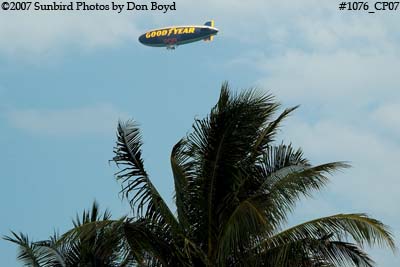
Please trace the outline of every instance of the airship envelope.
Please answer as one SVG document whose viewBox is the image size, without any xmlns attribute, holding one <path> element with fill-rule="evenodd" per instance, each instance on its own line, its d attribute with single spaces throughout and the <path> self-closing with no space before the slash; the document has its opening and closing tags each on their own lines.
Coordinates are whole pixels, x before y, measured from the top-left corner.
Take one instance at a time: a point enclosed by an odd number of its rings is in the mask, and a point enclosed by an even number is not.
<svg viewBox="0 0 400 267">
<path fill-rule="evenodd" d="M 177 46 L 202 40 L 207 41 L 212 41 L 214 36 L 218 33 L 218 29 L 214 27 L 214 21 L 212 20 L 207 22 L 203 25 L 193 25 L 173 26 L 156 29 L 148 31 L 139 37 L 139 42 L 145 45 L 155 47 L 165 47 L 168 49 L 175 49 Z"/>
</svg>

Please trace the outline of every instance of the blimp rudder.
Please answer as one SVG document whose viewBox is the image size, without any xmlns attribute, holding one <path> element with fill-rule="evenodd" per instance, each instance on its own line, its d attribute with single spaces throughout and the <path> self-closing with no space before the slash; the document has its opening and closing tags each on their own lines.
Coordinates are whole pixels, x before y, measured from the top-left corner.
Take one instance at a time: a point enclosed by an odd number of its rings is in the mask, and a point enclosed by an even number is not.
<svg viewBox="0 0 400 267">
<path fill-rule="evenodd" d="M 208 21 L 203 25 L 207 26 L 214 27 L 215 23 L 214 24 L 214 20 L 209 20 L 211 21 Z"/>
<path fill-rule="evenodd" d="M 214 20 L 210 20 L 210 21 L 205 22 L 204 26 L 205 24 L 205 26 L 214 27 L 215 23 Z M 213 34 L 212 36 L 211 36 L 208 37 L 202 40 L 206 41 L 212 41 L 214 38 Z"/>
</svg>

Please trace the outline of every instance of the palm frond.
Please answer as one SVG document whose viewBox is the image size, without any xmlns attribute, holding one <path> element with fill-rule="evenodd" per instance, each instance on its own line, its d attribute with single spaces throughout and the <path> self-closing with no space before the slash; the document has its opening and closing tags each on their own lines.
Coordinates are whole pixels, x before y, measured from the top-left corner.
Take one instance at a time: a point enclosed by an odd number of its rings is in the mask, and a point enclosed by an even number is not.
<svg viewBox="0 0 400 267">
<path fill-rule="evenodd" d="M 253 151 L 251 157 L 254 161 L 257 157 L 264 154 L 266 149 L 268 149 L 273 141 L 279 127 L 282 121 L 286 118 L 295 110 L 300 106 L 296 106 L 291 108 L 286 109 L 274 120 L 268 123 L 264 128 L 259 131 L 259 134 L 257 139 L 254 145 Z"/>
<path fill-rule="evenodd" d="M 164 230 L 161 225 L 151 223 L 151 222 L 144 218 L 139 220 L 128 220 L 124 225 L 125 237 L 137 261 L 149 266 L 191 266 L 190 259 L 185 253 L 183 246 L 177 246 L 176 237 L 171 235 L 170 232 Z"/>
<path fill-rule="evenodd" d="M 173 174 L 174 179 L 175 191 L 175 199 L 178 217 L 179 222 L 181 226 L 185 230 L 192 226 L 190 220 L 188 217 L 191 210 L 193 210 L 192 203 L 190 196 L 191 193 L 188 189 L 188 184 L 192 175 L 193 169 L 193 165 L 188 156 L 185 152 L 185 148 L 186 140 L 182 139 L 174 146 L 171 155 L 171 166 Z"/>
<path fill-rule="evenodd" d="M 234 211 L 224 225 L 218 238 L 219 242 L 218 247 L 218 259 L 219 265 L 223 266 L 227 259 L 231 257 L 238 259 L 242 258 L 244 253 L 248 247 L 254 246 L 254 241 L 260 233 L 267 231 L 269 224 L 266 220 L 264 209 L 264 207 L 260 206 L 256 203 L 248 201 L 243 201 Z"/>
<path fill-rule="evenodd" d="M 115 156 L 113 159 L 117 166 L 123 166 L 123 169 L 116 174 L 117 180 L 121 181 L 123 186 L 121 191 L 130 202 L 132 209 L 136 211 L 138 216 L 145 216 L 157 222 L 164 222 L 171 226 L 177 228 L 177 223 L 176 219 L 149 178 L 143 164 L 143 160 L 141 156 L 141 148 L 142 144 L 141 137 L 137 124 L 132 121 L 128 121 L 125 123 L 119 121 L 118 128 L 117 144 L 114 150 Z"/>
<path fill-rule="evenodd" d="M 376 245 L 383 247 L 388 247 L 393 250 L 395 250 L 395 245 L 393 237 L 386 225 L 375 219 L 369 217 L 365 214 L 338 214 L 331 216 L 320 218 L 306 222 L 288 229 L 273 236 L 266 241 L 267 246 L 273 247 L 288 241 L 295 241 L 299 239 L 312 238 L 318 238 L 322 236 L 333 235 L 339 240 L 351 238 L 360 246 L 369 245 L 369 246 Z"/>
<path fill-rule="evenodd" d="M 282 145 L 275 147 L 269 147 L 265 153 L 262 162 L 253 170 L 250 169 L 250 173 L 245 174 L 244 183 L 235 191 L 233 191 L 230 197 L 224 200 L 229 203 L 235 208 L 223 210 L 221 214 L 225 218 L 230 218 L 233 211 L 242 205 L 242 203 L 252 203 L 256 206 L 262 207 L 263 214 L 269 225 L 266 229 L 276 229 L 286 222 L 287 214 L 292 211 L 297 201 L 302 196 L 310 196 L 313 191 L 321 189 L 328 181 L 327 174 L 332 174 L 333 172 L 349 166 L 346 162 L 335 162 L 324 164 L 317 166 L 311 166 L 307 159 L 304 158 L 301 149 L 295 150 L 290 146 Z"/>
<path fill-rule="evenodd" d="M 109 210 L 105 210 L 103 214 L 100 214 L 99 210 L 99 206 L 97 202 L 95 200 L 92 205 L 92 206 L 91 210 L 84 210 L 81 216 L 81 218 L 77 213 L 76 218 L 73 222 L 74 227 L 78 227 L 84 224 L 91 222 L 103 221 L 107 221 L 111 219 L 111 214 Z"/>
<path fill-rule="evenodd" d="M 287 241 L 278 246 L 260 252 L 254 257 L 257 257 L 259 262 L 263 262 L 262 266 L 275 266 L 290 267 L 292 266 L 307 267 L 370 267 L 374 266 L 374 261 L 360 248 L 356 245 L 347 242 L 331 240 L 331 236 L 326 238 L 326 236 L 315 239 L 316 238 L 307 238 L 289 241 Z"/>
<path fill-rule="evenodd" d="M 11 232 L 12 236 L 4 236 L 3 239 L 11 242 L 17 244 L 19 248 L 17 258 L 24 263 L 24 266 L 35 267 L 54 267 L 63 266 L 62 260 L 61 262 L 58 256 L 53 249 L 46 244 L 39 242 L 38 243 L 30 241 L 28 236 L 22 233 L 18 234 L 12 231 Z"/>
<path fill-rule="evenodd" d="M 309 248 L 310 253 L 313 253 L 315 258 L 324 259 L 324 264 L 329 264 L 333 266 L 342 267 L 348 266 L 350 267 L 354 266 L 361 267 L 371 267 L 375 266 L 375 262 L 368 256 L 369 255 L 357 246 L 351 243 L 339 241 L 319 240 L 310 243 Z"/>
<path fill-rule="evenodd" d="M 199 217 L 201 221 L 207 222 L 206 226 L 200 226 L 199 230 L 205 227 L 207 232 L 209 254 L 214 253 L 220 225 L 216 219 L 218 210 L 222 209 L 223 201 L 236 185 L 242 163 L 248 159 L 259 136 L 260 129 L 264 127 L 279 105 L 272 100 L 272 96 L 253 90 L 248 90 L 232 96 L 228 84 L 223 84 L 219 101 L 208 117 L 202 120 L 197 120 L 193 126 L 193 131 L 187 138 L 187 150 L 195 163 L 196 175 L 197 179 L 190 188 L 197 192 L 198 198 L 194 200 L 198 205 L 200 213 Z"/>
<path fill-rule="evenodd" d="M 264 201 L 268 215 L 269 215 L 268 219 L 277 227 L 281 224 L 286 222 L 288 212 L 292 212 L 295 205 L 302 195 L 309 197 L 313 191 L 319 190 L 325 186 L 329 180 L 326 175 L 338 170 L 349 167 L 348 163 L 340 162 L 333 162 L 311 167 L 298 166 L 286 167 L 280 170 L 274 172 L 266 178 L 264 183 L 262 183 L 257 192 L 252 198 L 259 198 L 259 201 Z"/>
<path fill-rule="evenodd" d="M 77 225 L 65 233 L 57 240 L 56 244 L 57 248 L 63 256 L 69 267 L 78 264 L 88 264 L 87 261 L 94 261 L 111 266 L 117 266 L 120 262 L 125 261 L 127 257 L 130 257 L 130 253 L 127 250 L 127 246 L 124 235 L 123 227 L 126 219 L 124 217 L 118 220 L 111 220 L 89 221 L 83 224 Z"/>
<path fill-rule="evenodd" d="M 228 197 L 224 200 L 231 203 L 236 199 L 236 205 L 240 205 L 240 201 L 248 201 L 254 197 L 263 198 L 265 202 L 270 198 L 265 196 L 271 191 L 271 187 L 281 180 L 292 174 L 301 172 L 310 167 L 308 160 L 304 158 L 301 149 L 294 150 L 291 145 L 287 146 L 282 144 L 278 146 L 268 146 L 265 150 L 262 159 L 255 164 L 249 164 L 253 167 L 244 167 L 242 173 L 238 176 L 240 181 Z M 264 206 L 268 206 L 266 202 Z"/>
</svg>

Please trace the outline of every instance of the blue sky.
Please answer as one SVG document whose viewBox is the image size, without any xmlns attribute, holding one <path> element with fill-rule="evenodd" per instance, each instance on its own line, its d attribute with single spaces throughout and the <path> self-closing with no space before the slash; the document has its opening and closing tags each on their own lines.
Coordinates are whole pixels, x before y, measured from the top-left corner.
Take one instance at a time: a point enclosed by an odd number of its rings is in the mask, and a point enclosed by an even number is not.
<svg viewBox="0 0 400 267">
<path fill-rule="evenodd" d="M 54 230 L 64 231 L 71 227 L 71 220 L 96 199 L 103 209 L 109 208 L 116 218 L 130 212 L 118 194 L 120 187 L 113 177 L 116 167 L 108 162 L 113 156 L 112 149 L 115 142 L 115 131 L 118 119 L 133 118 L 140 123 L 143 135 L 145 164 L 155 184 L 172 207 L 173 186 L 169 163 L 169 154 L 173 145 L 190 130 L 194 118 L 205 116 L 217 99 L 221 83 L 227 79 L 234 90 L 256 86 L 274 94 L 284 107 L 301 104 L 301 108 L 284 123 L 280 139 L 301 147 L 313 163 L 341 160 L 351 161 L 353 168 L 332 177 L 332 183 L 312 199 L 301 201 L 289 223 L 340 212 L 366 212 L 391 226 L 396 237 L 400 237 L 399 179 L 397 162 L 400 157 L 400 94 L 398 81 L 400 66 L 399 12 L 364 13 L 338 10 L 339 1 L 194 1 L 176 1 L 176 10 L 164 14 L 157 12 L 125 12 L 120 14 L 96 12 L 22 13 L 0 13 L 0 30 L 0 164 L 2 171 L 0 182 L 0 209 L 3 215 L 0 224 L 0 235 L 8 234 L 10 230 L 26 232 L 35 240 L 47 238 Z M 137 37 L 147 29 L 176 24 L 202 24 L 212 17 L 220 31 L 212 43 L 200 42 L 183 46 L 174 51 L 145 47 L 137 42 Z M 3 266 L 21 266 L 16 260 L 16 248 L 5 241 L 0 241 L 0 261 Z M 400 257 L 376 248 L 369 251 L 380 267 L 398 266 Z"/>
</svg>

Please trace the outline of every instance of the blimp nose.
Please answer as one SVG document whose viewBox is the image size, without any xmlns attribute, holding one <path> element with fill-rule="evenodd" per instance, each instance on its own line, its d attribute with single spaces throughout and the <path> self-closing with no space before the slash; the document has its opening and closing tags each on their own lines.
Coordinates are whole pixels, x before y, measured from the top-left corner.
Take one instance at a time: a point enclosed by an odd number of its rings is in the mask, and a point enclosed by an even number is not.
<svg viewBox="0 0 400 267">
<path fill-rule="evenodd" d="M 211 28 L 210 30 L 212 34 L 217 34 L 219 30 L 216 28 Z"/>
<path fill-rule="evenodd" d="M 142 35 L 138 38 L 139 42 L 143 43 L 144 45 L 146 42 L 146 38 L 144 33 L 143 35 Z"/>
</svg>

